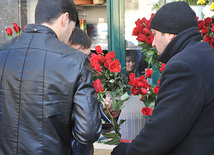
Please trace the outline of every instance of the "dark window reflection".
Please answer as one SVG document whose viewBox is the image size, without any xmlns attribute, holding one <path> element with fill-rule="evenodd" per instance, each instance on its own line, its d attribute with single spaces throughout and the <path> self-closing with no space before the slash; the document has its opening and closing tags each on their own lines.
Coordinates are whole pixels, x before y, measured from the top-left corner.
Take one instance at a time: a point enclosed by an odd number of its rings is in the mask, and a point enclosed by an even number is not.
<svg viewBox="0 0 214 155">
<path fill-rule="evenodd" d="M 145 72 L 145 68 L 147 68 L 148 64 L 145 60 L 145 56 L 141 51 L 140 49 L 132 49 L 130 50 L 126 50 L 125 57 L 126 61 L 125 59 L 126 65 L 126 76 L 129 77 L 130 73 L 134 73 L 136 77 L 138 77 L 144 74 Z"/>
</svg>

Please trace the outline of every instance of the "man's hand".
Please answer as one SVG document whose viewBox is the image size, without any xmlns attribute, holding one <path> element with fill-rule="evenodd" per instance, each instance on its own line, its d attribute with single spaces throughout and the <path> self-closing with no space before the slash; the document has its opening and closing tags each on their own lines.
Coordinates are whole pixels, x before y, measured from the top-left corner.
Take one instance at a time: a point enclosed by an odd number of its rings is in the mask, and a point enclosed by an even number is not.
<svg viewBox="0 0 214 155">
<path fill-rule="evenodd" d="M 121 111 L 113 111 L 111 107 L 111 103 L 112 101 L 110 97 L 106 97 L 105 99 L 105 103 L 110 111 L 111 114 L 113 118 L 117 118 L 119 116 L 120 112 Z M 106 116 L 109 117 L 110 117 L 110 116 L 105 106 L 103 106 L 102 109 Z"/>
</svg>

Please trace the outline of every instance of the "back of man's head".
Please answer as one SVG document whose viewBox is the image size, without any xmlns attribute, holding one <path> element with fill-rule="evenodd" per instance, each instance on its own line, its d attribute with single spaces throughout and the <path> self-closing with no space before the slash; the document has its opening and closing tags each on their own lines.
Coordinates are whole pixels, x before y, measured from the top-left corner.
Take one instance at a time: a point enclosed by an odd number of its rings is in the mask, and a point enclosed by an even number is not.
<svg viewBox="0 0 214 155">
<path fill-rule="evenodd" d="M 47 23 L 52 24 L 52 22 L 56 19 L 62 14 L 67 12 L 69 15 L 70 22 L 71 21 L 75 21 L 77 26 L 79 21 L 78 18 L 78 14 L 75 3 L 74 4 L 73 0 L 39 0 L 36 7 L 35 14 L 35 23 L 38 24 Z"/>
<path fill-rule="evenodd" d="M 76 27 L 74 31 L 72 33 L 69 40 L 69 44 L 72 45 L 80 45 L 83 47 L 81 48 L 87 49 L 91 47 L 91 40 L 86 32 L 81 29 L 77 27 Z"/>
</svg>

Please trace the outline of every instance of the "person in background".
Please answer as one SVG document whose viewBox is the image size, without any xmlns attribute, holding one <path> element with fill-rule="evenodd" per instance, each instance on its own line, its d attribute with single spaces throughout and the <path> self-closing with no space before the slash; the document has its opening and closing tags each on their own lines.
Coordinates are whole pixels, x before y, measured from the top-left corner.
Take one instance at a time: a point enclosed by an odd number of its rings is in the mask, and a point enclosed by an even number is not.
<svg viewBox="0 0 214 155">
<path fill-rule="evenodd" d="M 126 76 L 129 80 L 129 77 L 130 73 L 134 73 L 137 78 L 139 75 L 139 73 L 136 67 L 136 65 L 138 62 L 137 63 L 138 58 L 138 54 L 136 50 L 126 50 L 125 54 L 126 64 Z"/>
<path fill-rule="evenodd" d="M 160 8 L 152 18 L 150 26 L 154 39 L 152 44 L 157 50 L 159 55 L 158 60 L 167 64 L 163 70 L 160 81 L 160 87 L 157 98 L 157 105 L 154 109 L 151 119 L 147 120 L 145 126 L 131 143 L 121 143 L 113 149 L 112 155 L 197 155 L 214 155 L 214 94 L 214 80 L 213 82 L 214 73 L 213 69 L 214 65 L 214 52 L 211 46 L 206 42 L 201 42 L 201 34 L 198 28 L 198 22 L 195 13 L 186 2 L 182 1 L 166 3 L 164 6 Z"/>
<path fill-rule="evenodd" d="M 101 116 L 95 90 L 92 83 L 92 77 L 91 66 L 87 55 L 67 45 L 70 36 L 76 25 L 78 25 L 78 15 L 76 7 L 73 0 L 39 0 L 35 12 L 35 24 L 28 24 L 21 35 L 0 46 L 0 101 L 0 154 L 10 155 L 21 154 L 39 154 L 62 155 L 68 155 L 72 154 L 71 142 L 73 138 L 84 144 L 91 145 L 99 138 L 102 126 L 101 121 Z"/>
<path fill-rule="evenodd" d="M 87 33 L 80 28 L 79 27 L 75 27 L 75 28 L 71 35 L 69 39 L 68 45 L 72 46 L 73 48 L 77 49 L 86 54 L 88 55 L 92 52 L 90 51 L 91 46 L 92 42 L 91 44 L 91 39 L 89 37 Z"/>
</svg>

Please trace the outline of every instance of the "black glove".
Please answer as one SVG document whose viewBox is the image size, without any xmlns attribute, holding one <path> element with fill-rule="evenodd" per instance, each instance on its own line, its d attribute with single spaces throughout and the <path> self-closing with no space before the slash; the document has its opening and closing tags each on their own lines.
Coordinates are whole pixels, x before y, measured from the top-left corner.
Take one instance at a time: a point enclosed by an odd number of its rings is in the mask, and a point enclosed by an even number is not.
<svg viewBox="0 0 214 155">
<path fill-rule="evenodd" d="M 129 143 L 120 143 L 119 145 L 115 147 L 111 153 L 111 155 L 125 155 L 125 151 Z"/>
</svg>

